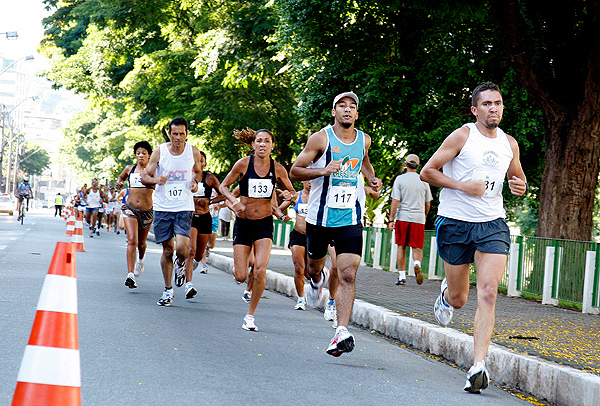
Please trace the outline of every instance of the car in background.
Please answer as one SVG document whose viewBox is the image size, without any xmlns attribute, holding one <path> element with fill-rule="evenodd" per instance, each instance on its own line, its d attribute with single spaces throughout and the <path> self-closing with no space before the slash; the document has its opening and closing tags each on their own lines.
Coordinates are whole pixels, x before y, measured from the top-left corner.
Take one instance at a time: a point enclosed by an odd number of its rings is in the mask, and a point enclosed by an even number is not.
<svg viewBox="0 0 600 406">
<path fill-rule="evenodd" d="M 13 215 L 15 208 L 14 202 L 12 198 L 13 197 L 8 194 L 4 193 L 5 194 L 0 194 L 0 213 L 8 213 L 9 215 Z"/>
</svg>

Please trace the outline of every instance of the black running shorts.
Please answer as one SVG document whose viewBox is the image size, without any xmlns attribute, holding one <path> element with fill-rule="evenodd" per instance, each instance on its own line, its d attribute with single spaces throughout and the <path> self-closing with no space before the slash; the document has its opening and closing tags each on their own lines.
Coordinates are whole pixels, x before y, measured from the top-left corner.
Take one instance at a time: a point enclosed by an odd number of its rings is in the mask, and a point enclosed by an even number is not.
<svg viewBox="0 0 600 406">
<path fill-rule="evenodd" d="M 303 234 L 294 229 L 291 230 L 289 237 L 289 241 L 288 248 L 290 248 L 293 246 L 299 246 L 306 247 L 306 234 Z"/>
<path fill-rule="evenodd" d="M 201 215 L 197 214 L 193 215 L 192 223 L 192 227 L 196 228 L 199 234 L 212 234 L 212 218 L 209 212 Z"/>
<path fill-rule="evenodd" d="M 337 255 L 345 253 L 355 254 L 361 256 L 362 254 L 363 238 L 362 234 L 363 228 L 361 224 L 341 227 L 326 227 L 306 223 L 307 249 L 308 257 L 315 260 L 323 258 L 326 256 L 329 245 L 333 246 Z"/>
<path fill-rule="evenodd" d="M 261 219 L 254 220 L 242 218 L 236 218 L 233 232 L 234 238 L 233 245 L 244 245 L 252 247 L 253 243 L 258 240 L 268 238 L 273 240 L 273 232 L 274 228 L 272 215 Z"/>
</svg>

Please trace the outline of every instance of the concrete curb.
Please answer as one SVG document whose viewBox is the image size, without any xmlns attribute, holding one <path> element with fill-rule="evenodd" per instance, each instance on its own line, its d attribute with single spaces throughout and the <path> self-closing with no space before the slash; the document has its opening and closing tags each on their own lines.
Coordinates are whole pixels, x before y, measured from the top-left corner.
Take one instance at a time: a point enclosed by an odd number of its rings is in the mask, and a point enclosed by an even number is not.
<svg viewBox="0 0 600 406">
<path fill-rule="evenodd" d="M 573 368 L 552 363 L 537 357 L 512 352 L 501 346 L 492 343 L 487 354 L 487 365 L 494 384 L 520 390 L 542 400 L 559 405 L 597 406 L 600 398 L 600 377 Z M 385 308 L 356 299 L 354 305 L 350 321 L 360 326 L 377 332 L 423 352 L 442 357 L 459 366 L 467 369 L 472 365 L 473 349 L 473 337 L 449 328 L 442 327 L 419 320 L 399 315 Z M 296 292 L 293 278 L 267 269 L 266 288 L 296 298 Z M 214 267 L 230 273 L 233 267 L 233 259 L 212 252 L 207 262 Z M 327 291 L 318 307 L 322 308 L 328 295 Z"/>
</svg>

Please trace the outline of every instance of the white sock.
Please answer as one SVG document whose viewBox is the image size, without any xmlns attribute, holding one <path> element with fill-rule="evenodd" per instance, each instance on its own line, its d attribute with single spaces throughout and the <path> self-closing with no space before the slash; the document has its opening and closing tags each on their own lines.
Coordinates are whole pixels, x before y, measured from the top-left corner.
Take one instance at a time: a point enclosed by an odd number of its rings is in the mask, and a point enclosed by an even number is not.
<svg viewBox="0 0 600 406">
<path fill-rule="evenodd" d="M 421 261 L 415 260 L 414 262 L 414 266 L 419 266 L 420 268 L 421 264 Z"/>
<path fill-rule="evenodd" d="M 399 280 L 406 279 L 406 271 L 399 271 Z"/>
</svg>

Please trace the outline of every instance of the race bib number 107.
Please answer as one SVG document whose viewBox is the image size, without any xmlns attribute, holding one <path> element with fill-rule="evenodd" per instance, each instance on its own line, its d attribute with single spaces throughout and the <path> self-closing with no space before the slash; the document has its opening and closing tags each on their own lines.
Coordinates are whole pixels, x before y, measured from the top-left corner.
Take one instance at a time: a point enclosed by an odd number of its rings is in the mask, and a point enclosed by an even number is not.
<svg viewBox="0 0 600 406">
<path fill-rule="evenodd" d="M 186 183 L 184 182 L 168 182 L 165 185 L 165 195 L 168 200 L 181 200 L 185 198 L 184 190 Z"/>
</svg>

